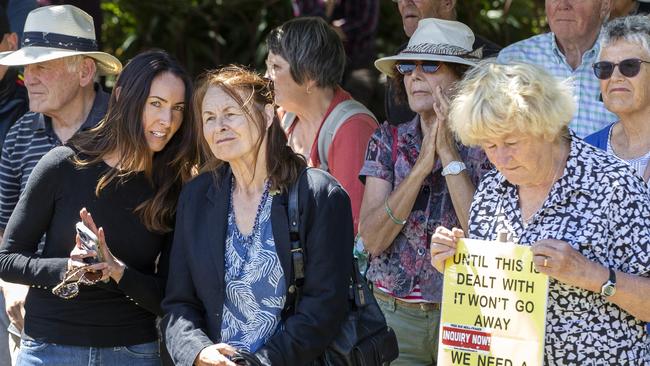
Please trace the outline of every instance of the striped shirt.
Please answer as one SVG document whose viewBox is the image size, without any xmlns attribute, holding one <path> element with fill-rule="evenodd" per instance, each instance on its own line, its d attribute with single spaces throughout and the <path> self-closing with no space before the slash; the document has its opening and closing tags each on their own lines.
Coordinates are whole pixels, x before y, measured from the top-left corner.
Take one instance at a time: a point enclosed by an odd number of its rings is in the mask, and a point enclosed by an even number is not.
<svg viewBox="0 0 650 366">
<path fill-rule="evenodd" d="M 569 125 L 579 137 L 584 137 L 601 129 L 617 119 L 615 115 L 607 110 L 601 100 L 599 82 L 593 73 L 592 64 L 597 61 L 600 46 L 598 41 L 582 55 L 582 62 L 575 70 L 569 65 L 565 56 L 558 48 L 553 32 L 535 36 L 513 44 L 503 49 L 496 60 L 503 63 L 518 61 L 529 63 L 541 66 L 554 76 L 563 79 L 570 79 L 573 85 L 577 106 L 577 112 Z"/>
<path fill-rule="evenodd" d="M 5 140 L 0 160 L 0 230 L 4 230 L 33 169 L 42 156 L 56 146 L 63 145 L 53 129 L 51 119 L 41 113 L 27 112 L 10 128 Z M 93 127 L 103 118 L 106 113 L 109 95 L 97 85 L 95 86 L 96 94 L 92 108 L 80 130 L 85 130 Z"/>
</svg>

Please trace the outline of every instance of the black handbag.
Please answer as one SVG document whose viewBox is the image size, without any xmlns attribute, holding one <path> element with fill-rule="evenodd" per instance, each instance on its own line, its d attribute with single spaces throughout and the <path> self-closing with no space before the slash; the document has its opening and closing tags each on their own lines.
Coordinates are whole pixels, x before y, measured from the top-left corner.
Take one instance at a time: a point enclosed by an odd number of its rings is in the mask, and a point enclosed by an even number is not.
<svg viewBox="0 0 650 366">
<path fill-rule="evenodd" d="M 387 326 L 385 318 L 375 299 L 371 289 L 365 277 L 360 274 L 356 260 L 353 258 L 353 272 L 350 279 L 349 296 L 349 312 L 333 342 L 327 348 L 323 354 L 312 365 L 340 366 L 373 366 L 388 365 L 399 356 L 398 346 L 396 336 L 393 330 Z M 304 170 L 294 185 L 290 188 L 288 202 L 289 227 L 293 270 L 293 282 L 296 288 L 294 302 L 294 310 L 300 300 L 301 288 L 304 282 L 304 267 L 307 259 L 300 240 L 299 229 L 299 183 L 306 170 Z"/>
</svg>

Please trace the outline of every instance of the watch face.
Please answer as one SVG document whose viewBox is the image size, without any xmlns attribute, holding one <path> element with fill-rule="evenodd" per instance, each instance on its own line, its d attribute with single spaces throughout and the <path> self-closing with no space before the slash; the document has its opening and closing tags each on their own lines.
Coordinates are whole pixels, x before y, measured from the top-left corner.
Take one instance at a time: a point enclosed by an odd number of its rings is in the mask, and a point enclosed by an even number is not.
<svg viewBox="0 0 650 366">
<path fill-rule="evenodd" d="M 603 295 L 608 297 L 614 295 L 615 291 L 616 293 L 616 288 L 614 285 L 610 284 L 606 284 L 602 289 L 602 293 Z"/>
<path fill-rule="evenodd" d="M 460 164 L 452 164 L 449 168 L 450 173 L 455 175 L 459 173 L 460 173 L 462 168 Z"/>
<path fill-rule="evenodd" d="M 465 167 L 464 163 L 457 161 L 453 161 L 443 169 L 443 175 L 456 175 L 463 171 Z"/>
</svg>

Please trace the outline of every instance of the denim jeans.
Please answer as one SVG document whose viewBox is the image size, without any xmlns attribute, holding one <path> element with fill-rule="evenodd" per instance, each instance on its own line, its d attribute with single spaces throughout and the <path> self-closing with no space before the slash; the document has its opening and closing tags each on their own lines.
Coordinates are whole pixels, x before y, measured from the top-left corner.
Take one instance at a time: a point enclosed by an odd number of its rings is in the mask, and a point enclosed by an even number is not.
<svg viewBox="0 0 650 366">
<path fill-rule="evenodd" d="M 411 307 L 402 306 L 399 302 L 394 299 L 386 301 L 377 297 L 377 301 L 385 317 L 388 325 L 393 329 L 396 334 L 399 350 L 399 358 L 390 364 L 393 366 L 425 366 L 436 365 L 437 359 L 440 313 L 440 309 L 415 309 Z"/>
<path fill-rule="evenodd" d="M 17 366 L 34 366 L 38 365 L 59 366 L 108 366 L 117 365 L 140 366 L 161 366 L 158 342 L 153 342 L 129 346 L 109 347 L 90 347 L 63 345 L 23 339 L 17 360 Z"/>
</svg>

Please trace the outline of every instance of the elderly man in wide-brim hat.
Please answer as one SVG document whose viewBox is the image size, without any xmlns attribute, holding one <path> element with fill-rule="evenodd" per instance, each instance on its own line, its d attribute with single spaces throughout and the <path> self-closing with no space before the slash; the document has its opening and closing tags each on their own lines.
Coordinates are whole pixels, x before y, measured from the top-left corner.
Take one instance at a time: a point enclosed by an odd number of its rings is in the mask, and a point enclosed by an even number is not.
<svg viewBox="0 0 650 366">
<path fill-rule="evenodd" d="M 0 161 L 0 237 L 3 232 L 33 168 L 43 155 L 56 146 L 63 144 L 78 131 L 94 127 L 105 115 L 109 97 L 95 81 L 97 74 L 113 75 L 120 72 L 122 65 L 115 57 L 98 50 L 92 17 L 78 8 L 70 5 L 40 7 L 30 12 L 26 20 L 21 48 L 0 58 L 0 65 L 13 66 L 24 66 L 24 80 L 29 99 L 29 110 L 10 129 L 5 139 Z M 19 307 L 24 291 L 13 286 L 4 286 L 3 292 L 7 298 L 7 311 L 15 328 L 22 328 L 22 315 Z M 14 333 L 20 334 L 20 329 L 14 329 Z"/>
<path fill-rule="evenodd" d="M 375 295 L 386 317 L 388 325 L 395 330 L 400 350 L 399 358 L 391 365 L 432 365 L 436 360 L 442 286 L 442 275 L 430 265 L 429 242 L 435 228 L 443 222 L 454 223 L 463 227 L 467 225 L 470 204 L 479 179 L 489 166 L 485 155 L 480 149 L 468 148 L 457 144 L 447 126 L 447 107 L 455 83 L 462 78 L 465 71 L 479 60 L 481 52 L 472 50 L 474 35 L 468 27 L 460 22 L 437 19 L 422 19 L 419 23 L 406 48 L 397 55 L 376 60 L 375 66 L 389 77 L 408 99 L 409 106 L 417 115 L 410 121 L 394 127 L 385 122 L 374 134 L 368 144 L 365 161 L 359 177 L 366 182 L 360 217 L 360 232 L 365 248 L 372 255 L 367 277 L 375 283 Z"/>
</svg>

